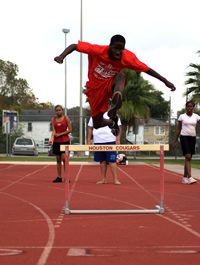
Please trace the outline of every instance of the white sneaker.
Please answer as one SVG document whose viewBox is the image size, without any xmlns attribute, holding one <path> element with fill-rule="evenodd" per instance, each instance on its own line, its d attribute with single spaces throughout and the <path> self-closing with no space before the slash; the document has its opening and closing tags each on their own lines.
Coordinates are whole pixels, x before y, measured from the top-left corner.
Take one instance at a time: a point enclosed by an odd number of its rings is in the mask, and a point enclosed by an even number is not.
<svg viewBox="0 0 200 265">
<path fill-rule="evenodd" d="M 182 182 L 182 184 L 188 184 L 188 179 L 185 177 L 183 177 Z"/>
<path fill-rule="evenodd" d="M 192 184 L 197 182 L 197 180 L 196 180 L 192 177 L 191 176 L 188 180 L 188 184 Z"/>
</svg>

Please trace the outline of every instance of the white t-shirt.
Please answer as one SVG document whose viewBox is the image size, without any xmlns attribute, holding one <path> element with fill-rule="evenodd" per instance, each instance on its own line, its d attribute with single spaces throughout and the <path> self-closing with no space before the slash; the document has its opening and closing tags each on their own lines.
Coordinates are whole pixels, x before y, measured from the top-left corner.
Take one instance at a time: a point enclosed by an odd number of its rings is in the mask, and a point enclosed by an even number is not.
<svg viewBox="0 0 200 265">
<path fill-rule="evenodd" d="M 186 113 L 179 115 L 178 121 L 180 121 L 182 122 L 182 126 L 180 135 L 185 136 L 196 136 L 196 125 L 199 120 L 200 120 L 200 116 L 197 114 L 193 113 L 192 116 L 188 116 Z"/>
<path fill-rule="evenodd" d="M 109 126 L 105 126 L 98 129 L 93 129 L 93 140 L 94 144 L 98 143 L 115 142 L 116 140 L 116 136 L 113 135 Z M 91 117 L 88 123 L 88 126 L 93 127 L 93 120 Z M 108 112 L 105 112 L 103 116 L 104 119 L 110 119 L 109 115 L 108 117 Z M 122 125 L 121 124 L 121 121 L 119 117 L 118 119 L 118 126 Z"/>
</svg>

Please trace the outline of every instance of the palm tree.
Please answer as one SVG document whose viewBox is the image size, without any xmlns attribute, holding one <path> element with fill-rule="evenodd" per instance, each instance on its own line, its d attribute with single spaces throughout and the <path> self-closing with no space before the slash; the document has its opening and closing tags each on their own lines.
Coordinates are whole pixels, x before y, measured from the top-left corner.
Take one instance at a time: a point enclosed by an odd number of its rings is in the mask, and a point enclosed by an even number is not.
<svg viewBox="0 0 200 265">
<path fill-rule="evenodd" d="M 190 86 L 184 94 L 185 96 L 189 96 L 187 95 L 192 94 L 192 100 L 194 100 L 196 102 L 200 103 L 200 64 L 196 64 L 192 63 L 188 66 L 192 68 L 192 71 L 187 72 L 186 75 L 187 76 L 189 77 L 188 80 L 185 81 L 185 84 Z M 196 52 L 198 53 L 200 57 L 200 50 Z"/>
<path fill-rule="evenodd" d="M 143 79 L 140 72 L 136 72 L 128 69 L 125 69 L 121 71 L 126 74 L 127 78 L 127 85 L 123 93 L 123 99 L 121 108 L 118 113 L 119 113 L 122 122 L 122 126 L 121 143 L 124 144 L 126 143 L 126 135 L 127 131 L 131 126 L 135 127 L 135 120 L 137 117 L 141 117 L 145 119 L 146 123 L 148 121 L 149 117 L 149 110 L 148 103 L 154 103 L 156 100 L 155 95 L 151 92 L 155 91 L 154 87 L 147 81 Z"/>
</svg>

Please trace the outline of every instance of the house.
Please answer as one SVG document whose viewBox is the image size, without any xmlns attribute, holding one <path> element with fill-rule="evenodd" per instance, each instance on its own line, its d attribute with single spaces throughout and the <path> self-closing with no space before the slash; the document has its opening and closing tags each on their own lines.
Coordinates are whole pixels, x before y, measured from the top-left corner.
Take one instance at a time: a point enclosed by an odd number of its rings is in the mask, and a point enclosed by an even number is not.
<svg viewBox="0 0 200 265">
<path fill-rule="evenodd" d="M 169 142 L 169 125 L 168 123 L 163 121 L 164 120 L 150 119 L 149 120 L 147 124 L 144 124 L 144 144 L 168 144 Z"/>
<path fill-rule="evenodd" d="M 30 137 L 34 139 L 38 147 L 38 151 L 41 152 L 47 152 L 48 148 L 49 148 L 48 143 L 51 137 L 52 133 L 52 126 L 51 119 L 56 116 L 55 111 L 54 109 L 50 110 L 24 110 L 20 113 L 19 118 L 19 125 L 22 130 L 24 136 L 26 137 Z M 77 117 L 73 115 L 73 109 L 69 109 L 67 114 L 72 122 L 77 119 Z"/>
<path fill-rule="evenodd" d="M 52 131 L 52 129 L 51 118 L 55 116 L 55 110 L 23 110 L 21 114 L 19 116 L 19 125 L 22 130 L 24 136 L 26 137 L 30 137 L 34 139 L 38 148 L 39 152 L 47 152 L 48 148 L 48 143 L 51 137 Z"/>
<path fill-rule="evenodd" d="M 150 118 L 147 124 L 143 119 L 136 119 L 136 125 L 134 129 L 134 127 L 130 127 L 126 138 L 129 143 L 140 145 L 141 144 L 167 144 L 169 141 L 169 124 L 161 120 L 154 119 Z"/>
</svg>

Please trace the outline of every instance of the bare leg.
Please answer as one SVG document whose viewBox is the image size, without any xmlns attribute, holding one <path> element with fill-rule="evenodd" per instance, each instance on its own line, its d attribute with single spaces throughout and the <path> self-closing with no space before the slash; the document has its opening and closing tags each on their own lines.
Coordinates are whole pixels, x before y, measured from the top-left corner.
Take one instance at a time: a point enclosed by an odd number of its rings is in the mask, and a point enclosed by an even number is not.
<svg viewBox="0 0 200 265">
<path fill-rule="evenodd" d="M 125 84 L 126 78 L 125 74 L 121 73 L 117 75 L 116 75 L 113 80 L 112 83 L 112 90 L 114 94 L 112 98 L 112 104 L 111 108 L 108 113 L 108 114 L 112 119 L 116 117 L 117 112 L 120 108 L 122 104 L 122 94 L 125 88 Z"/>
<path fill-rule="evenodd" d="M 125 88 L 126 76 L 125 74 L 121 73 L 117 75 L 116 75 L 113 80 L 112 83 L 112 89 L 113 93 L 117 92 L 118 91 L 122 93 L 120 94 L 122 94 Z"/>
<path fill-rule="evenodd" d="M 103 113 L 99 113 L 99 114 L 93 117 L 93 127 L 96 129 L 106 126 L 113 126 L 113 120 L 111 120 L 116 117 L 117 110 L 121 107 L 122 99 L 122 94 L 125 88 L 126 76 L 125 74 L 121 73 L 117 75 L 116 75 L 113 80 L 112 83 L 112 90 L 114 94 L 113 96 L 112 103 L 113 106 L 109 112 L 110 113 L 109 115 L 112 119 L 108 119 L 108 120 L 103 118 Z M 115 94 L 117 91 L 118 95 L 116 98 Z"/>
<path fill-rule="evenodd" d="M 103 113 L 99 113 L 99 114 L 93 117 L 93 126 L 96 130 L 97 129 L 101 127 L 108 126 L 112 126 L 113 124 L 113 120 L 111 119 L 104 119 L 103 117 Z"/>
<path fill-rule="evenodd" d="M 118 180 L 117 169 L 117 164 L 115 163 L 109 163 L 113 177 L 114 177 L 114 183 L 118 185 L 121 184 Z"/>
<path fill-rule="evenodd" d="M 186 154 L 185 156 L 185 160 L 184 173 L 184 177 L 186 177 L 190 178 L 191 176 L 191 154 Z"/>
<path fill-rule="evenodd" d="M 101 177 L 101 181 L 97 182 L 97 184 L 106 184 L 107 183 L 106 180 L 107 164 L 107 161 L 103 161 L 101 162 L 100 163 Z"/>
<path fill-rule="evenodd" d="M 63 162 L 64 172 L 65 170 L 65 153 L 62 153 L 61 156 L 61 161 Z"/>
<path fill-rule="evenodd" d="M 60 155 L 56 155 L 57 165 L 57 171 L 58 177 L 62 178 L 61 177 L 61 156 Z"/>
</svg>

